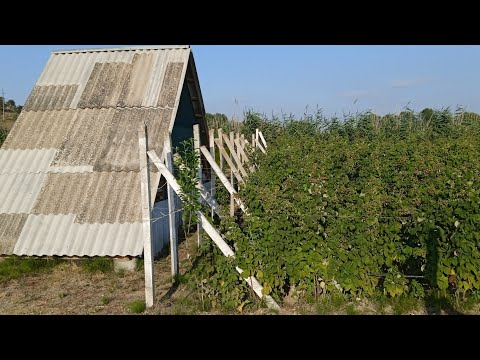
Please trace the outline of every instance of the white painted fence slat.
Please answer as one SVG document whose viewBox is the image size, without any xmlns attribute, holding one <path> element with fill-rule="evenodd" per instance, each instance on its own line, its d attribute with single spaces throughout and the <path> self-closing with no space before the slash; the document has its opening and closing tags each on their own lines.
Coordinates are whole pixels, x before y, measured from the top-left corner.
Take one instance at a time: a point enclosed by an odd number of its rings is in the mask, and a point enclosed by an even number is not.
<svg viewBox="0 0 480 360">
<path fill-rule="evenodd" d="M 202 166 L 200 148 L 200 141 L 201 143 L 199 126 L 200 125 L 196 124 L 193 126 L 194 144 L 195 151 L 199 159 L 199 163 L 197 171 L 197 177 L 198 183 L 196 188 L 201 189 L 202 185 Z M 197 225 L 197 242 L 198 246 L 200 246 L 202 242 L 202 226 L 200 222 L 198 222 Z"/>
<path fill-rule="evenodd" d="M 147 307 L 153 307 L 155 297 L 154 274 L 154 268 L 152 242 L 151 219 L 151 212 L 149 170 L 147 152 L 147 131 L 146 126 L 142 124 L 138 132 L 139 138 L 139 153 L 140 165 L 141 187 L 142 220 L 144 252 L 145 289 L 145 302 Z"/>
<path fill-rule="evenodd" d="M 214 160 L 215 158 L 216 160 L 215 151 L 215 144 L 214 140 L 215 136 L 215 132 L 214 129 L 210 129 L 212 130 L 209 130 L 209 147 L 210 153 Z M 210 193 L 213 200 L 215 199 L 216 187 L 215 189 L 216 183 L 216 176 L 214 171 L 210 171 L 211 183 L 211 191 Z M 212 206 L 212 218 L 213 218 L 215 211 Z"/>
<path fill-rule="evenodd" d="M 215 139 L 215 144 L 216 142 L 218 149 L 219 147 L 220 152 L 223 156 L 223 157 L 227 162 L 234 174 L 241 183 L 243 184 L 245 183 L 242 176 L 241 176 L 239 172 L 233 163 L 233 162 L 227 153 L 222 144 L 218 139 Z"/>
<path fill-rule="evenodd" d="M 267 149 L 267 144 L 264 137 L 262 132 L 260 130 L 259 132 L 259 136 L 263 143 L 265 149 Z"/>
<path fill-rule="evenodd" d="M 230 183 L 226 176 L 224 175 L 222 171 L 211 156 L 208 151 L 204 146 L 201 146 L 200 150 L 210 164 L 222 183 L 230 194 L 231 195 L 233 195 L 237 193 L 237 192 Z M 236 197 L 234 197 L 235 200 L 239 206 L 245 214 L 248 214 L 242 201 Z"/>
<path fill-rule="evenodd" d="M 247 177 L 248 175 L 244 168 L 243 167 L 241 161 L 238 156 L 237 157 L 236 151 L 231 140 L 233 139 L 228 139 L 225 134 L 224 136 L 224 141 L 230 151 L 230 154 L 235 161 L 235 164 L 236 162 L 238 168 L 241 172 L 244 177 Z M 234 136 L 230 137 L 233 138 L 233 137 Z"/>
<path fill-rule="evenodd" d="M 236 141 L 236 145 L 237 145 L 239 150 L 242 155 L 243 160 L 245 160 L 245 162 L 250 163 L 250 161 L 246 153 L 245 152 L 243 147 Z M 249 169 L 252 172 L 256 171 L 255 170 L 255 168 L 251 165 L 250 164 Z"/>
<path fill-rule="evenodd" d="M 152 150 L 147 152 L 147 153 L 151 160 L 165 178 L 169 184 L 173 184 L 172 180 L 175 178 L 167 178 L 168 174 L 163 172 L 162 173 L 162 169 L 166 169 L 165 165 L 161 162 L 159 157 L 157 156 L 155 151 Z M 200 191 L 201 195 L 204 201 L 220 216 L 219 207 L 218 203 L 210 196 L 208 190 L 201 184 Z M 172 188 L 178 195 L 181 188 Z"/>
<path fill-rule="evenodd" d="M 167 182 L 168 209 L 169 219 L 169 236 L 170 242 L 171 264 L 171 274 L 173 279 L 177 275 L 179 270 L 178 255 L 178 248 L 177 229 L 175 211 L 175 200 L 174 198 L 175 194 L 171 186 Z M 173 161 L 172 157 L 171 140 L 169 135 L 164 144 L 165 160 L 167 169 L 173 174 Z"/>
<path fill-rule="evenodd" d="M 257 142 L 257 146 L 265 155 L 266 153 L 266 151 L 260 143 L 261 142 Z"/>
</svg>

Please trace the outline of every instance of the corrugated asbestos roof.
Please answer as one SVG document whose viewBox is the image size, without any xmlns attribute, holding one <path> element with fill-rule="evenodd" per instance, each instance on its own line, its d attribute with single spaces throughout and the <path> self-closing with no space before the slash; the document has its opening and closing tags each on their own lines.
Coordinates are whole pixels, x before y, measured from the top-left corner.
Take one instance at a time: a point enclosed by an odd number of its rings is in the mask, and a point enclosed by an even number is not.
<svg viewBox="0 0 480 360">
<path fill-rule="evenodd" d="M 149 148 L 161 155 L 165 138 L 174 119 L 191 54 L 188 46 L 171 46 L 116 49 L 92 49 L 53 52 L 45 68 L 30 94 L 20 115 L 0 151 L 0 255 L 117 256 L 138 256 L 143 252 L 139 162 L 138 155 L 138 127 L 147 123 Z M 154 195 L 160 177 L 158 171 L 151 169 L 151 190 Z"/>
</svg>

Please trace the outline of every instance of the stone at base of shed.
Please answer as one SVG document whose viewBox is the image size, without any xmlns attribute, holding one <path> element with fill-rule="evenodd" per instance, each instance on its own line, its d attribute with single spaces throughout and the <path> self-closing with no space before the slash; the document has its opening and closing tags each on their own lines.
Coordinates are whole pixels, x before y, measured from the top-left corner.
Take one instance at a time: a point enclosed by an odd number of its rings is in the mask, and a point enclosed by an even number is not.
<svg viewBox="0 0 480 360">
<path fill-rule="evenodd" d="M 136 270 L 137 260 L 136 258 L 128 259 L 130 258 L 122 258 L 118 259 L 113 259 L 114 271 L 117 272 L 125 271 L 129 272 L 133 272 Z"/>
</svg>

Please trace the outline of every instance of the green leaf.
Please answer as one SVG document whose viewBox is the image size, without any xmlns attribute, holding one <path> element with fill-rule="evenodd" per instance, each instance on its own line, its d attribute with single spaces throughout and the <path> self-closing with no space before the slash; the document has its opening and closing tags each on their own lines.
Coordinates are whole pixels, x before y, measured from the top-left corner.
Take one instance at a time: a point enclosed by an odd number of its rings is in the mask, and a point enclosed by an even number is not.
<svg viewBox="0 0 480 360">
<path fill-rule="evenodd" d="M 438 287 L 442 290 L 444 290 L 448 288 L 448 278 L 445 276 L 441 276 L 437 278 L 437 283 Z"/>
</svg>

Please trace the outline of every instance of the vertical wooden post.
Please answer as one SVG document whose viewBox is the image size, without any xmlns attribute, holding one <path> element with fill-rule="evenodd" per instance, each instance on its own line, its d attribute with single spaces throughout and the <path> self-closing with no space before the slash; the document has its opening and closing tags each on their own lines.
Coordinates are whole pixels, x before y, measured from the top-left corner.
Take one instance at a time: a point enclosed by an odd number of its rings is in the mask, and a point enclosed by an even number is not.
<svg viewBox="0 0 480 360">
<path fill-rule="evenodd" d="M 223 142 L 223 131 L 220 127 L 218 130 L 218 139 L 222 145 Z M 224 164 L 224 159 L 222 154 L 220 151 L 219 155 L 220 165 L 220 169 L 223 170 Z"/>
<path fill-rule="evenodd" d="M 210 153 L 212 156 L 214 160 L 215 158 L 215 144 L 214 140 L 215 132 L 212 128 L 209 132 L 209 147 Z M 212 168 L 211 171 L 211 198 L 215 200 L 215 193 L 216 177 L 215 173 Z M 214 215 L 214 210 L 212 207 L 212 219 Z"/>
<path fill-rule="evenodd" d="M 177 229 L 175 207 L 175 193 L 172 188 L 171 185 L 167 183 L 168 208 L 169 220 L 170 251 L 171 253 L 171 270 L 172 280 L 174 280 L 179 271 L 178 254 L 178 246 Z M 165 161 L 167 169 L 173 174 L 174 173 L 173 166 L 171 138 L 169 133 L 164 144 Z"/>
<path fill-rule="evenodd" d="M 255 136 L 256 135 L 252 134 L 252 148 L 253 150 L 256 149 Z"/>
<path fill-rule="evenodd" d="M 155 297 L 154 274 L 154 269 L 151 226 L 151 208 L 150 193 L 149 164 L 147 154 L 147 130 L 146 125 L 142 124 L 138 132 L 139 138 L 139 151 L 140 169 L 141 191 L 142 217 L 143 240 L 144 248 L 144 260 L 145 282 L 145 302 L 147 307 L 153 307 Z"/>
<path fill-rule="evenodd" d="M 236 150 L 236 154 L 239 159 L 241 163 L 242 164 L 243 164 L 242 153 L 241 155 L 240 150 L 238 146 L 238 145 L 240 142 L 240 134 L 238 133 L 235 134 L 235 139 L 237 140 L 238 144 L 233 143 L 232 145 L 234 146 Z"/>
<path fill-rule="evenodd" d="M 244 156 L 245 154 L 245 135 L 243 134 L 241 134 L 241 141 L 240 141 L 242 148 L 243 151 L 244 149 Z"/>
<path fill-rule="evenodd" d="M 231 194 L 230 199 L 230 216 L 232 217 L 234 216 L 235 206 L 234 198 L 233 194 Z M 230 173 L 230 181 L 233 188 L 235 188 L 234 183 L 234 178 L 233 171 L 231 168 Z M 234 138 L 234 133 L 231 131 L 229 135 L 230 135 L 230 142 L 233 142 Z"/>
<path fill-rule="evenodd" d="M 200 131 L 199 126 L 200 125 L 196 124 L 193 126 L 194 142 L 194 146 L 195 152 L 199 160 L 199 165 L 197 171 L 198 186 L 199 188 L 202 183 L 202 165 L 201 161 L 200 144 L 201 143 L 200 136 Z M 201 222 L 199 220 L 197 223 L 197 230 L 198 236 L 197 240 L 198 246 L 200 246 L 202 242 L 201 232 L 202 228 Z"/>
</svg>

